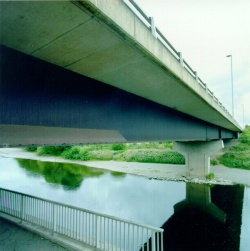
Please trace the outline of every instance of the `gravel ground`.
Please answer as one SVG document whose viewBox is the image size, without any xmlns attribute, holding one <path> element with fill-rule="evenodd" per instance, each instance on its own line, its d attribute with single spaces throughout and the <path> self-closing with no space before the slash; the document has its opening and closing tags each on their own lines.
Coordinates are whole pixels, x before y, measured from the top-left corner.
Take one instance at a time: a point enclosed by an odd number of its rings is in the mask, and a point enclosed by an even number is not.
<svg viewBox="0 0 250 251">
<path fill-rule="evenodd" d="M 211 181 L 204 179 L 200 179 L 196 178 L 191 180 L 185 177 L 185 166 L 183 165 L 162 164 L 146 163 L 127 162 L 107 161 L 80 161 L 68 160 L 58 157 L 50 157 L 39 156 L 33 153 L 27 152 L 21 149 L 17 148 L 0 148 L 0 156 L 6 157 L 17 158 L 40 160 L 40 161 L 72 163 L 98 168 L 114 171 L 127 173 L 137 175 L 144 176 L 149 178 L 167 180 L 171 180 L 201 183 L 226 184 L 232 184 L 236 183 L 245 185 L 250 186 L 250 171 L 246 170 L 230 168 L 223 166 L 224 165 L 211 166 L 211 170 L 215 175 L 215 179 Z"/>
</svg>

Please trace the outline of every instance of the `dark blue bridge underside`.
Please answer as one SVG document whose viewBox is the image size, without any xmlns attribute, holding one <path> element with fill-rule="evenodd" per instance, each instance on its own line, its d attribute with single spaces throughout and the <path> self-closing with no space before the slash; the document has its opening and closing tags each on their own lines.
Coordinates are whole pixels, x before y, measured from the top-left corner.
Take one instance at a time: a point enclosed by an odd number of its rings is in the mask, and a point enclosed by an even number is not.
<svg viewBox="0 0 250 251">
<path fill-rule="evenodd" d="M 145 99 L 108 85 L 48 63 L 5 47 L 1 45 L 1 62 L 0 111 L 0 124 L 25 125 L 91 129 L 114 130 L 118 130 L 127 141 L 150 141 L 173 140 L 199 140 L 228 139 L 237 137 L 237 133 L 233 132 L 165 107 Z"/>
</svg>

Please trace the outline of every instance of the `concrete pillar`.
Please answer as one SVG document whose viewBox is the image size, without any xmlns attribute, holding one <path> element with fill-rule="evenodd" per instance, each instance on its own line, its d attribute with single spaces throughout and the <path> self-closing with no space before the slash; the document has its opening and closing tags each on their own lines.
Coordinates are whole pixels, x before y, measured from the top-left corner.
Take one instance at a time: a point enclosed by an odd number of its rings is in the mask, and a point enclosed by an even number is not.
<svg viewBox="0 0 250 251">
<path fill-rule="evenodd" d="M 217 140 L 215 141 L 204 141 L 174 142 L 174 149 L 184 155 L 186 164 L 186 173 L 187 177 L 203 177 L 210 173 L 210 158 L 211 154 L 217 152 L 223 148 L 224 148 L 224 145 L 222 140 Z"/>
</svg>

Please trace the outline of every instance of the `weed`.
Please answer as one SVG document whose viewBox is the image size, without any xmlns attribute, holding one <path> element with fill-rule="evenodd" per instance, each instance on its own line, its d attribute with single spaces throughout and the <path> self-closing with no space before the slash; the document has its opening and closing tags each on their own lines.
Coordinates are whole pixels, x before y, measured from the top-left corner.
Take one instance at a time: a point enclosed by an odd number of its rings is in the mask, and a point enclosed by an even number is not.
<svg viewBox="0 0 250 251">
<path fill-rule="evenodd" d="M 206 179 L 211 180 L 215 178 L 215 177 L 214 173 L 208 173 L 210 174 L 206 175 Z"/>
</svg>

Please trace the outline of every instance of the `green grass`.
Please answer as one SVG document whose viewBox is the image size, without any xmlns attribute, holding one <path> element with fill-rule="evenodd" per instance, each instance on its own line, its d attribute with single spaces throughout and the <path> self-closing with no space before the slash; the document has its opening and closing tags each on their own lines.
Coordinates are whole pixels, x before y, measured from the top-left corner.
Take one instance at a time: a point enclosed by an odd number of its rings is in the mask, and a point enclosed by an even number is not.
<svg viewBox="0 0 250 251">
<path fill-rule="evenodd" d="M 235 146 L 230 147 L 228 151 L 225 154 L 218 158 L 219 162 L 224 165 L 233 168 L 237 168 L 250 170 L 250 126 L 246 126 L 246 127 L 239 139 L 239 144 Z"/>
</svg>

